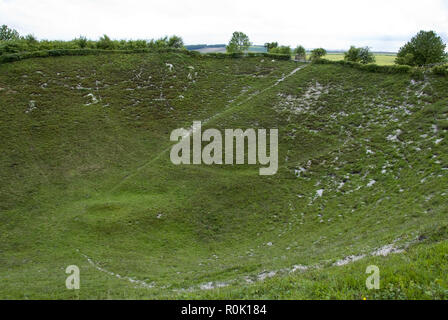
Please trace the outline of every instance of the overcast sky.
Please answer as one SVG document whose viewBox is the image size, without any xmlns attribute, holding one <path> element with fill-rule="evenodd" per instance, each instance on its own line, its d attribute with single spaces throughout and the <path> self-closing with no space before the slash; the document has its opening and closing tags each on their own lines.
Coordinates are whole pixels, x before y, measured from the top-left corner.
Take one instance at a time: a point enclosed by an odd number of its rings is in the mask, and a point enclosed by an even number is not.
<svg viewBox="0 0 448 320">
<path fill-rule="evenodd" d="M 174 34 L 182 36 L 186 44 L 208 44 L 227 43 L 233 31 L 244 31 L 254 44 L 276 41 L 284 45 L 294 46 L 301 44 L 308 48 L 323 47 L 327 49 L 347 49 L 350 45 L 369 46 L 376 51 L 395 51 L 420 30 L 434 30 L 448 42 L 448 0 L 377 0 L 373 1 L 361 0 L 298 0 L 294 1 L 274 0 L 114 0 L 0 0 L 0 25 L 5 24 L 16 29 L 22 34 L 33 34 L 40 39 L 57 39 L 68 40 L 83 35 L 96 40 L 101 34 L 106 34 L 115 39 L 150 39 Z"/>
</svg>

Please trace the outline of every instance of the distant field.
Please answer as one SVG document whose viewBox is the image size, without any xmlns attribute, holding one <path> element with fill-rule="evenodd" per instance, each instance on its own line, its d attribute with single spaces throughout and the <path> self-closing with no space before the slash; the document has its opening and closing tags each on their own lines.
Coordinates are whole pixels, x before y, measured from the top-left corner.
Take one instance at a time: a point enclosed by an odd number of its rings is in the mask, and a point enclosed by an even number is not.
<svg viewBox="0 0 448 320">
<path fill-rule="evenodd" d="M 396 54 L 379 54 L 375 54 L 376 62 L 379 65 L 393 65 L 395 62 Z M 197 49 L 191 49 L 197 51 L 201 53 L 226 53 L 226 46 L 219 47 L 213 46 L 209 46 Z M 325 58 L 334 61 L 344 60 L 344 53 L 330 53 L 325 56 Z M 252 45 L 254 46 L 250 46 L 248 52 L 255 52 L 259 53 L 263 52 L 267 52 L 265 46 L 256 45 Z"/>
<path fill-rule="evenodd" d="M 393 65 L 395 62 L 396 55 L 392 54 L 375 54 L 376 62 L 379 65 Z M 325 56 L 325 58 L 334 61 L 344 60 L 344 54 L 342 53 L 330 53 Z"/>
<path fill-rule="evenodd" d="M 249 52 L 267 52 L 266 48 L 263 46 L 258 45 L 254 45 L 254 46 L 249 47 Z"/>
<path fill-rule="evenodd" d="M 219 52 L 220 53 L 224 53 L 226 52 L 226 48 L 224 47 L 214 47 L 210 48 L 202 48 L 194 51 L 197 51 L 201 53 L 215 53 Z"/>
</svg>

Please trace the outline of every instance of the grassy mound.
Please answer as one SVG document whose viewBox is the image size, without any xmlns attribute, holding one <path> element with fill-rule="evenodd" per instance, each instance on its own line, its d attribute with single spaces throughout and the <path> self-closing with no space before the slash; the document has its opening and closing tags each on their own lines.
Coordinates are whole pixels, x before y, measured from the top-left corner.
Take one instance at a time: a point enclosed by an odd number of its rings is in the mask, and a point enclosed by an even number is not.
<svg viewBox="0 0 448 320">
<path fill-rule="evenodd" d="M 337 65 L 308 65 L 292 75 L 298 64 L 258 56 L 241 59 L 205 59 L 178 53 L 117 54 L 112 55 L 68 56 L 26 60 L 0 66 L 0 136 L 2 141 L 0 167 L 0 298 L 164 298 L 169 297 L 336 298 L 388 298 L 390 290 L 398 298 L 434 297 L 447 299 L 446 259 L 446 224 L 447 161 L 446 126 L 448 107 L 447 78 L 435 77 L 415 80 L 408 74 L 376 74 Z M 279 128 L 279 172 L 274 176 L 258 176 L 258 166 L 174 166 L 169 159 L 169 135 L 173 129 L 191 126 L 193 120 L 202 120 L 204 128 Z M 384 278 L 381 291 L 365 293 L 365 266 L 374 263 L 388 275 L 403 269 L 403 278 Z M 75 292 L 65 289 L 65 267 L 76 264 L 81 270 L 81 290 Z M 417 277 L 406 265 L 406 258 L 426 273 Z M 409 285 L 413 280 L 421 289 Z"/>
</svg>

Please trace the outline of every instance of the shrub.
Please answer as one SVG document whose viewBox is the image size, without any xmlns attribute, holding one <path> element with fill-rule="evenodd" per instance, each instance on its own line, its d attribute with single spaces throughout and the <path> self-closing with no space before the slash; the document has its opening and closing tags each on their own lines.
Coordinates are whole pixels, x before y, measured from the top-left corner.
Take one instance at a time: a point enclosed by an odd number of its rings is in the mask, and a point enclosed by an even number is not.
<svg viewBox="0 0 448 320">
<path fill-rule="evenodd" d="M 6 41 L 15 40 L 19 39 L 20 35 L 19 34 L 16 30 L 12 29 L 5 25 L 2 25 L 0 28 L 0 41 Z"/>
<path fill-rule="evenodd" d="M 14 40 L 10 41 L 6 41 L 1 43 L 0 46 L 0 54 L 16 53 L 24 51 L 26 51 L 27 47 L 28 47 L 26 43 L 22 40 Z"/>
<path fill-rule="evenodd" d="M 217 52 L 213 53 L 209 53 L 201 55 L 200 53 L 192 51 L 188 51 L 189 53 L 194 52 L 196 55 L 201 56 L 216 58 L 222 59 L 227 58 L 242 58 L 246 56 L 249 57 L 264 57 L 272 59 L 281 60 L 291 60 L 291 55 L 277 54 L 258 52 L 252 52 L 244 53 L 240 52 L 234 53 L 221 53 Z"/>
<path fill-rule="evenodd" d="M 102 35 L 104 36 L 100 38 L 96 45 L 98 49 L 109 50 L 114 49 L 115 47 L 114 42 L 106 35 Z"/>
<path fill-rule="evenodd" d="M 79 48 L 83 49 L 87 47 L 88 41 L 86 37 L 80 36 L 80 37 L 74 40 L 74 41 L 77 45 Z"/>
<path fill-rule="evenodd" d="M 328 52 L 324 49 L 322 48 L 318 48 L 311 51 L 311 53 L 310 60 L 314 62 L 320 59 L 326 55 L 327 53 Z"/>
<path fill-rule="evenodd" d="M 174 35 L 170 37 L 168 41 L 168 46 L 171 48 L 177 48 L 179 49 L 184 48 L 184 43 L 182 38 L 178 36 Z"/>
<path fill-rule="evenodd" d="M 359 62 L 360 58 L 360 54 L 359 51 L 360 49 L 353 46 L 351 46 L 349 50 L 344 54 L 344 60 L 346 61 Z"/>
<path fill-rule="evenodd" d="M 370 51 L 370 48 L 366 47 L 362 48 L 361 47 L 359 51 L 360 57 L 360 63 L 365 64 L 375 63 L 376 61 L 374 54 Z"/>
<path fill-rule="evenodd" d="M 421 68 L 419 68 L 413 67 L 415 68 L 411 68 L 410 71 L 409 71 L 413 79 L 418 80 L 424 80 L 425 76 L 425 70 Z"/>
<path fill-rule="evenodd" d="M 245 55 L 244 54 L 243 52 L 231 52 L 227 54 L 232 58 L 241 58 Z"/>
<path fill-rule="evenodd" d="M 119 49 L 130 50 L 143 49 L 148 47 L 148 45 L 146 41 L 144 40 L 131 40 L 127 41 L 125 40 L 121 40 L 119 43 Z"/>
<path fill-rule="evenodd" d="M 213 53 L 208 53 L 204 56 L 218 58 L 222 59 L 227 58 L 230 56 L 226 53 L 212 52 Z"/>
<path fill-rule="evenodd" d="M 147 48 L 147 41 L 145 40 L 135 40 L 134 43 L 136 49 L 140 49 Z"/>
<path fill-rule="evenodd" d="M 392 65 L 382 66 L 374 64 L 370 64 L 364 65 L 356 62 L 355 66 L 359 69 L 371 72 L 380 73 L 398 74 L 403 73 L 410 73 L 411 70 L 412 72 L 412 67 L 408 66 Z"/>
<path fill-rule="evenodd" d="M 373 53 L 372 53 L 368 47 L 362 48 L 357 48 L 353 46 L 351 46 L 351 48 L 346 52 L 344 56 L 344 60 L 354 62 L 358 62 L 364 64 L 368 64 L 373 63 L 375 62 L 375 58 Z"/>
<path fill-rule="evenodd" d="M 388 73 L 408 73 L 414 69 L 410 66 L 404 65 L 392 65 L 390 66 L 385 66 L 383 67 L 387 67 Z"/>
<path fill-rule="evenodd" d="M 448 76 L 448 64 L 444 64 L 446 65 L 442 65 L 434 66 L 431 70 L 432 73 L 438 75 Z"/>
<path fill-rule="evenodd" d="M 28 34 L 28 35 L 24 37 L 24 39 L 27 43 L 29 45 L 35 45 L 39 42 L 38 41 L 35 37 L 34 35 L 30 34 Z"/>
<path fill-rule="evenodd" d="M 376 64 L 367 64 L 365 65 L 364 65 L 362 69 L 370 72 L 374 72 L 377 73 L 382 71 L 382 70 L 381 66 L 380 66 Z"/>
<path fill-rule="evenodd" d="M 269 50 L 269 53 L 276 54 L 288 55 L 291 56 L 291 52 L 292 52 L 290 47 L 288 46 L 278 46 L 280 47 L 276 47 Z"/>
<path fill-rule="evenodd" d="M 333 64 L 345 66 L 365 71 L 377 73 L 384 73 L 395 74 L 406 73 L 421 72 L 421 70 L 416 71 L 416 69 L 410 66 L 402 65 L 392 65 L 382 66 L 375 64 L 363 64 L 356 62 L 342 60 L 340 61 L 333 61 L 326 59 L 317 59 L 312 63 L 319 64 Z"/>
<path fill-rule="evenodd" d="M 20 57 L 18 53 L 14 53 L 10 54 L 4 54 L 0 56 L 0 63 L 5 63 L 9 62 L 18 61 L 20 60 Z"/>
<path fill-rule="evenodd" d="M 300 56 L 300 57 L 304 57 L 306 60 L 306 51 L 304 47 L 300 45 L 296 47 L 293 52 L 294 54 Z"/>
<path fill-rule="evenodd" d="M 278 54 L 272 53 L 262 53 L 262 56 L 273 59 L 280 60 L 289 60 L 291 59 L 291 55 Z"/>
<path fill-rule="evenodd" d="M 397 56 L 396 60 L 395 58 L 395 63 L 401 65 L 414 65 L 415 58 L 413 54 L 411 53 L 407 53 L 401 56 Z"/>
<path fill-rule="evenodd" d="M 177 36 L 173 36 L 169 40 L 168 37 L 164 37 L 156 40 L 152 40 L 146 45 L 150 48 L 155 49 L 176 48 L 180 49 L 181 48 L 185 48 L 183 46 L 183 40 Z M 180 47 L 179 46 L 182 44 L 182 46 Z"/>
<path fill-rule="evenodd" d="M 273 42 L 269 43 L 265 43 L 264 46 L 266 49 L 268 53 L 270 50 L 278 47 L 278 43 L 276 42 Z"/>
<path fill-rule="evenodd" d="M 169 39 L 167 37 L 159 39 L 155 41 L 153 40 L 149 43 L 145 40 L 130 40 L 112 41 L 106 34 L 98 40 L 100 41 L 91 41 L 82 36 L 71 41 L 54 41 L 44 40 L 38 41 L 33 35 L 28 35 L 28 36 L 6 41 L 0 41 L 0 55 L 3 54 L 52 50 L 67 49 L 86 49 L 109 50 L 137 50 L 150 48 L 156 50 L 170 48 L 177 50 L 183 49 L 183 42 L 180 37 L 174 36 Z"/>
</svg>

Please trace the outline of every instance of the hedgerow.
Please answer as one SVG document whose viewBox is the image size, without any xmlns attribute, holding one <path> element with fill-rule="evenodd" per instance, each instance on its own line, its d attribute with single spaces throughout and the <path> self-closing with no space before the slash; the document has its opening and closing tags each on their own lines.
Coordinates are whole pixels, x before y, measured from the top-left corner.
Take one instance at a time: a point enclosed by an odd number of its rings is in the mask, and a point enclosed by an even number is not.
<svg viewBox="0 0 448 320">
<path fill-rule="evenodd" d="M 31 58 L 43 58 L 47 57 L 68 56 L 83 56 L 88 55 L 111 54 L 121 54 L 144 53 L 165 53 L 172 52 L 184 54 L 191 56 L 200 56 L 200 53 L 193 51 L 189 51 L 185 49 L 176 49 L 172 48 L 154 49 L 145 48 L 143 49 L 121 50 L 88 49 L 61 49 L 45 50 L 29 52 L 23 52 L 6 54 L 0 55 L 0 64 L 12 62 L 19 61 Z"/>
<path fill-rule="evenodd" d="M 208 53 L 203 56 L 210 57 L 223 59 L 226 58 L 234 58 L 253 57 L 264 57 L 273 59 L 278 60 L 290 60 L 292 56 L 288 55 L 280 54 L 267 53 L 253 52 L 250 52 L 246 53 Z"/>
<path fill-rule="evenodd" d="M 432 73 L 437 75 L 448 76 L 448 64 L 446 64 L 442 65 L 434 66 L 431 70 Z"/>
<path fill-rule="evenodd" d="M 88 55 L 111 54 L 153 53 L 163 53 L 174 52 L 197 57 L 206 57 L 222 59 L 227 58 L 232 58 L 234 59 L 248 57 L 264 57 L 277 60 L 290 60 L 291 56 L 287 55 L 264 53 L 255 53 L 251 52 L 247 53 L 214 53 L 202 54 L 196 51 L 190 51 L 185 49 L 167 48 L 159 48 L 151 49 L 153 48 L 130 49 L 93 49 L 89 48 L 81 49 L 59 49 L 43 50 L 28 52 L 22 52 L 8 53 L 0 55 L 0 64 L 19 61 L 31 58 L 40 58 L 62 56 L 79 56 Z"/>
<path fill-rule="evenodd" d="M 362 64 L 360 63 L 342 60 L 338 61 L 333 61 L 326 59 L 318 59 L 312 62 L 318 64 L 334 64 L 339 65 L 346 66 L 360 70 L 376 73 L 397 74 L 404 74 L 409 73 L 415 78 L 419 78 L 423 77 L 423 74 L 428 71 L 428 69 L 408 66 L 409 65 L 388 65 L 366 64 Z M 448 75 L 448 67 L 440 66 L 432 67 L 431 71 L 433 74 L 444 75 Z"/>
</svg>

